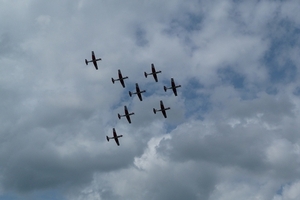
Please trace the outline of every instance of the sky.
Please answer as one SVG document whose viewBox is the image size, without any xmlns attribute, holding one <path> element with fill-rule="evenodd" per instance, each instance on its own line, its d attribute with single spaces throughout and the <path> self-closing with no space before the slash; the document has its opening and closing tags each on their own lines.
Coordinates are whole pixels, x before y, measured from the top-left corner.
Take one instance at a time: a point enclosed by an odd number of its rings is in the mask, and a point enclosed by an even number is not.
<svg viewBox="0 0 300 200">
<path fill-rule="evenodd" d="M 300 45 L 300 0 L 215 0 L 211 1 L 199 0 L 146 1 L 136 0 L 63 0 L 0 0 L 0 194 L 0 200 L 57 200 L 140 200 L 188 199 L 193 200 L 298 200 L 300 196 Z M 172 77 L 180 86 L 177 97 L 169 89 L 166 93 L 162 87 L 169 86 Z M 111 78 L 117 78 L 118 69 L 129 78 L 125 80 L 126 87 L 122 88 L 119 82 L 112 83 Z M 135 96 L 129 97 L 128 92 L 135 89 L 136 82 L 144 92 L 142 102 Z M 156 83 L 152 76 L 144 77 L 144 72 L 150 73 L 152 62 L 161 72 Z M 166 120 L 159 111 L 155 116 L 152 108 L 158 108 L 161 99 L 168 108 Z M 103 58 L 98 63 L 99 71 L 91 63 L 86 67 L 84 59 L 91 60 L 91 51 L 95 52 L 97 58 Z M 118 113 L 123 114 L 125 104 L 133 114 L 130 125 L 125 118 L 118 120 Z M 106 142 L 106 136 L 112 136 L 113 127 L 122 136 L 119 147 L 113 140 Z"/>
</svg>

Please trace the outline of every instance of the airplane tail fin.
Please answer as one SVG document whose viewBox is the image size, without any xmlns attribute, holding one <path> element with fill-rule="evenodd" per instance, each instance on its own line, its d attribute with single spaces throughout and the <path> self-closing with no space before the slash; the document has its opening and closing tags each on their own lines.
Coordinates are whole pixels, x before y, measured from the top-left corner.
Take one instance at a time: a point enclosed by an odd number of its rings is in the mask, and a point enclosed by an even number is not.
<svg viewBox="0 0 300 200">
<path fill-rule="evenodd" d="M 112 77 L 111 79 L 113 84 L 115 83 L 115 81 Z"/>
<path fill-rule="evenodd" d="M 145 71 L 144 73 L 144 75 L 147 79 L 147 75 L 148 75 Z"/>
<path fill-rule="evenodd" d="M 154 114 L 156 114 L 156 109 L 154 107 L 153 110 Z"/>
<path fill-rule="evenodd" d="M 118 112 L 118 118 L 121 119 L 121 116 Z"/>
<path fill-rule="evenodd" d="M 106 136 L 107 141 L 109 142 L 109 138 L 110 137 Z"/>
<path fill-rule="evenodd" d="M 88 62 L 86 58 L 85 61 L 86 65 L 88 65 Z"/>
<path fill-rule="evenodd" d="M 131 98 L 132 94 L 131 91 L 129 91 L 129 95 Z"/>
<path fill-rule="evenodd" d="M 165 86 L 164 87 L 164 91 L 166 92 L 168 88 Z"/>
</svg>

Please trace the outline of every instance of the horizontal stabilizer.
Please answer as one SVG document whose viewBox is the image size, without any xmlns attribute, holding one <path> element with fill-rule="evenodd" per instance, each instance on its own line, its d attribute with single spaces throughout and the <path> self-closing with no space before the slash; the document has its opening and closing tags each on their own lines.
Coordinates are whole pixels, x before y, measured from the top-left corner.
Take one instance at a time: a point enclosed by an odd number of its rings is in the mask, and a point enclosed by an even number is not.
<svg viewBox="0 0 300 200">
<path fill-rule="evenodd" d="M 118 118 L 121 119 L 121 116 L 118 112 Z"/>
<path fill-rule="evenodd" d="M 112 77 L 111 79 L 113 84 L 114 84 L 115 81 Z"/>
<path fill-rule="evenodd" d="M 165 86 L 164 87 L 164 91 L 166 92 L 168 88 Z"/>
<path fill-rule="evenodd" d="M 85 61 L 86 65 L 88 65 L 88 62 L 86 58 Z"/>
<path fill-rule="evenodd" d="M 145 71 L 144 73 L 144 75 L 147 79 L 147 75 L 148 75 Z"/>
<path fill-rule="evenodd" d="M 107 141 L 109 142 L 109 138 L 110 137 L 106 136 Z"/>
<path fill-rule="evenodd" d="M 131 98 L 132 94 L 131 91 L 129 91 L 129 95 Z"/>
<path fill-rule="evenodd" d="M 156 109 L 154 107 L 153 110 L 154 114 L 156 114 Z"/>
</svg>

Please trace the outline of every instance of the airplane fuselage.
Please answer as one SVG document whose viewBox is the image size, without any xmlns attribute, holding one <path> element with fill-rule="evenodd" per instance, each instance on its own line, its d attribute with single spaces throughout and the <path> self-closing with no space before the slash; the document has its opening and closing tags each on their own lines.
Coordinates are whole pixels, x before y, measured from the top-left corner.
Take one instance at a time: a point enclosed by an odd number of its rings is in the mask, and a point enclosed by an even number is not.
<svg viewBox="0 0 300 200">
<path fill-rule="evenodd" d="M 113 128 L 113 137 L 115 140 L 115 141 L 119 147 L 119 144 L 120 146 L 118 138 L 122 137 L 124 135 L 120 135 L 118 136 L 115 130 L 115 128 Z"/>
<path fill-rule="evenodd" d="M 160 110 L 155 110 L 157 109 L 153 108 L 153 111 L 155 115 L 157 111 L 161 111 L 165 119 L 166 118 L 167 118 L 166 110 L 169 110 L 171 108 L 169 107 L 165 108 L 163 103 L 161 99 L 160 104 Z"/>
<path fill-rule="evenodd" d="M 137 83 L 136 84 L 136 94 L 137 94 L 139 99 L 141 100 L 139 101 L 142 101 L 142 97 L 140 89 Z"/>
<path fill-rule="evenodd" d="M 125 84 L 124 79 L 127 79 L 128 77 L 129 76 L 123 77 L 120 68 L 118 71 L 118 79 L 114 79 L 114 78 L 111 79 L 113 83 L 116 81 L 120 81 L 121 84 L 123 88 L 125 88 Z"/>
<path fill-rule="evenodd" d="M 177 87 L 173 78 L 171 78 L 171 87 L 167 89 L 172 89 L 175 96 L 177 96 L 177 88 L 181 87 L 181 85 L 177 85 Z"/>
<path fill-rule="evenodd" d="M 136 92 L 133 92 L 129 91 L 129 95 L 131 98 L 132 94 L 137 94 L 138 98 L 139 96 L 140 101 L 142 101 L 142 97 L 141 93 L 147 92 L 145 91 L 147 90 L 143 90 L 141 91 L 138 85 L 138 83 L 136 83 Z"/>
<path fill-rule="evenodd" d="M 92 53 L 92 61 L 96 69 L 97 71 L 98 69 L 96 58 L 93 50 Z"/>
<path fill-rule="evenodd" d="M 160 111 L 161 111 L 165 119 L 166 118 L 167 118 L 166 110 L 169 110 L 171 108 L 169 107 L 165 108 L 163 103 L 164 102 L 160 101 L 160 105 L 161 109 Z"/>
<path fill-rule="evenodd" d="M 126 117 L 127 120 L 130 124 L 131 122 L 131 120 L 130 115 L 134 115 L 133 111 L 132 113 L 129 113 L 129 112 L 126 106 L 124 106 L 124 113 L 126 114 L 122 115 L 118 114 L 118 118 L 121 119 L 121 117 Z"/>
<path fill-rule="evenodd" d="M 156 71 L 156 70 L 153 63 L 151 65 L 151 73 L 148 74 L 147 72 L 144 72 L 145 77 L 147 78 L 148 75 L 153 75 L 154 78 L 157 83 L 158 81 L 157 74 L 162 72 L 160 71 Z"/>
<path fill-rule="evenodd" d="M 125 105 L 124 108 L 125 112 L 124 110 L 126 118 L 129 123 L 131 123 L 130 115 L 133 115 L 135 113 L 129 113 L 127 108 Z"/>
<path fill-rule="evenodd" d="M 162 72 L 160 71 L 156 71 L 155 66 L 154 68 L 154 64 L 152 64 L 151 67 L 153 76 L 156 82 L 158 82 L 157 74 Z"/>
<path fill-rule="evenodd" d="M 88 61 L 89 60 L 85 59 L 85 62 L 87 66 L 89 62 L 92 62 L 97 71 L 98 69 L 97 61 L 101 60 L 101 58 L 97 59 L 95 55 L 94 51 L 92 51 L 92 60 Z"/>
<path fill-rule="evenodd" d="M 115 128 L 113 128 L 113 137 L 110 137 L 106 136 L 107 141 L 111 140 L 109 139 L 114 139 L 117 145 L 119 146 L 120 145 L 119 142 L 118 138 L 123 137 L 123 135 L 117 135 L 116 130 L 115 132 Z"/>
<path fill-rule="evenodd" d="M 121 84 L 124 89 L 125 87 L 124 79 L 129 78 L 127 77 L 123 77 L 121 72 L 122 71 L 118 70 L 118 76 Z"/>
</svg>

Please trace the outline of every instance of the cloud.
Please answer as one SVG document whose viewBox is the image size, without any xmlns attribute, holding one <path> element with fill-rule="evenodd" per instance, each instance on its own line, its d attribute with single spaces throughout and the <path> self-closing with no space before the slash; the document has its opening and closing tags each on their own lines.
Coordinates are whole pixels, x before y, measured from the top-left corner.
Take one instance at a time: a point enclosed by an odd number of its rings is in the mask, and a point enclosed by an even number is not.
<svg viewBox="0 0 300 200">
<path fill-rule="evenodd" d="M 211 2 L 190 0 L 185 2 L 177 1 L 127 2 L 115 1 L 105 2 L 87 1 L 43 2 L 31 0 L 14 3 L 4 1 L 0 11 L 0 22 L 3 29 L 0 33 L 0 98 L 0 164 L 1 198 L 48 198 L 49 193 L 65 199 L 252 199 L 296 199 L 299 179 L 299 125 L 298 78 L 299 58 L 298 37 L 299 13 L 294 11 L 300 4 L 296 1 L 219 1 Z M 141 102 L 135 97 L 129 97 L 128 91 L 133 90 L 136 82 L 146 91 Z M 134 113 L 131 124 L 117 118 L 117 113 L 123 113 L 124 104 Z M 155 83 L 152 77 L 145 78 L 143 73 L 150 70 L 151 62 L 163 73 L 158 74 L 159 82 Z M 111 83 L 111 77 L 116 77 L 119 68 L 126 77 L 126 88 Z M 158 108 L 160 100 L 172 108 L 167 111 L 168 118 L 164 119 L 161 113 L 154 114 L 152 108 Z M 169 85 L 171 77 L 179 85 L 177 98 L 170 91 L 164 92 L 163 85 Z M 100 58 L 98 71 L 90 64 L 86 66 L 83 59 L 91 59 L 91 50 Z M 119 147 L 113 141 L 107 142 L 105 136 L 112 136 L 112 127 L 122 136 Z"/>
<path fill-rule="evenodd" d="M 282 195 L 276 195 L 274 198 L 274 200 L 290 200 L 299 198 L 299 191 L 298 193 L 299 185 L 299 181 L 296 181 L 291 184 L 283 186 L 282 190 Z"/>
</svg>

